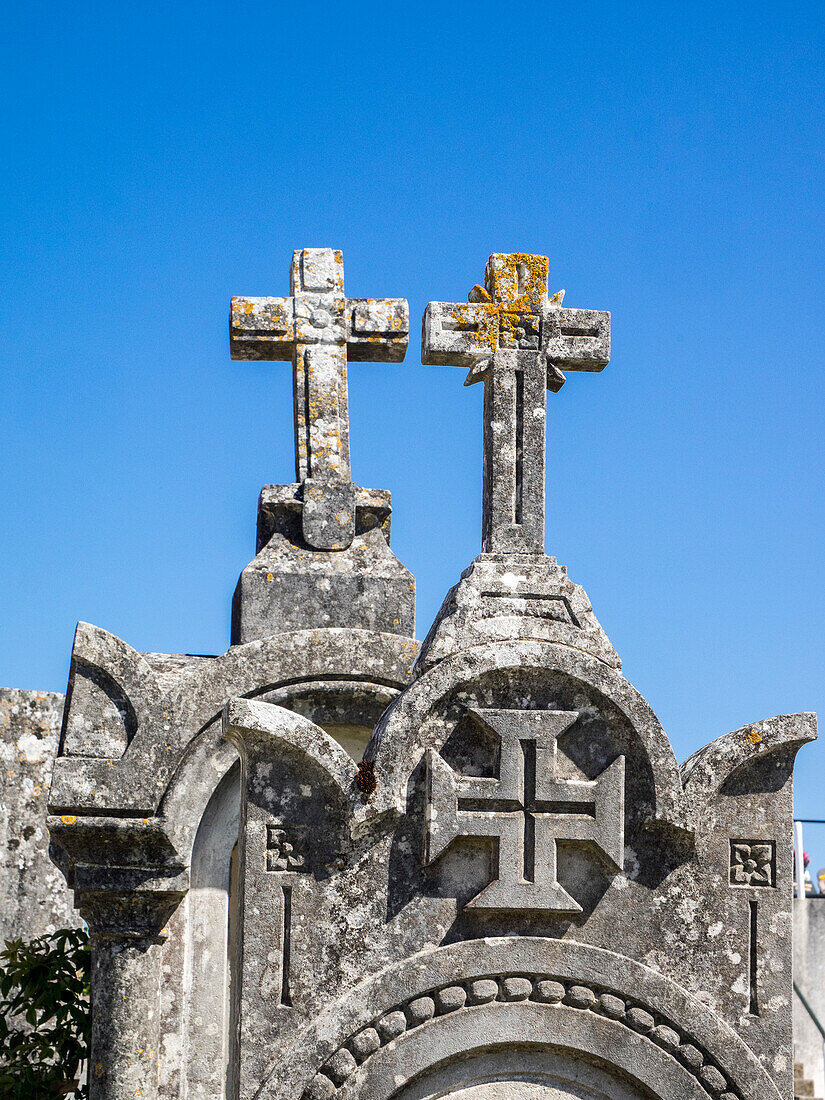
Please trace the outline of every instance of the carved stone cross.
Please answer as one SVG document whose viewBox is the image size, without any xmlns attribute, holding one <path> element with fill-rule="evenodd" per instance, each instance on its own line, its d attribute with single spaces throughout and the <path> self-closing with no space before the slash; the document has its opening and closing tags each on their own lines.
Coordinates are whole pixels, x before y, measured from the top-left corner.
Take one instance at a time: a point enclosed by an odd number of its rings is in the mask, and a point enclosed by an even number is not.
<svg viewBox="0 0 825 1100">
<path fill-rule="evenodd" d="M 324 247 L 294 251 L 292 263 L 290 297 L 231 298 L 230 343 L 233 360 L 293 360 L 296 479 L 303 484 L 304 506 L 302 512 L 303 533 L 309 545 L 322 550 L 344 549 L 351 544 L 355 529 L 354 487 L 351 480 L 347 388 L 347 360 L 398 362 L 404 360 L 409 334 L 409 308 L 405 299 L 354 299 L 345 297 L 342 252 Z"/>
<path fill-rule="evenodd" d="M 610 358 L 610 316 L 607 312 L 561 307 L 564 291 L 547 299 L 548 258 L 524 254 L 492 254 L 487 262 L 484 287 L 474 286 L 468 304 L 431 302 L 425 310 L 422 340 L 422 363 L 469 367 L 466 385 L 484 380 L 484 458 L 483 547 L 485 553 L 544 553 L 546 390 L 559 391 L 565 380 L 562 370 L 602 371 Z"/>
<path fill-rule="evenodd" d="M 593 781 L 560 780 L 556 776 L 557 738 L 576 721 L 579 712 L 471 709 L 471 713 L 500 739 L 499 778 L 459 776 L 434 749 L 427 752 L 428 786 L 426 864 L 434 862 L 457 837 L 488 837 L 496 840 L 498 868 L 494 880 L 466 906 L 478 910 L 538 910 L 575 914 L 582 908 L 558 882 L 556 841 L 589 842 L 600 850 L 614 870 L 622 869 L 624 848 L 624 757 L 617 758 Z"/>
</svg>

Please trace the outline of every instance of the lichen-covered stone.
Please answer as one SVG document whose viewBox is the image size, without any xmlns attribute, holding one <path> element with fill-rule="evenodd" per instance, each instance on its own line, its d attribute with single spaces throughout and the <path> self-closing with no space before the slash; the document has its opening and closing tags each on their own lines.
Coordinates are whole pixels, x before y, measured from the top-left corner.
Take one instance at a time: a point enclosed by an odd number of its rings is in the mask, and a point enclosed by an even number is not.
<svg viewBox="0 0 825 1100">
<path fill-rule="evenodd" d="M 347 597 L 333 609 L 352 618 L 320 622 L 324 579 L 331 570 L 355 583 L 346 555 L 361 560 L 362 576 L 380 582 L 388 513 L 380 494 L 362 495 L 331 470 L 320 488 L 308 464 L 294 486 L 264 495 L 259 544 L 290 578 L 269 608 L 259 601 L 254 637 L 217 658 L 139 653 L 107 632 L 81 624 L 75 641 L 66 728 L 50 794 L 52 835 L 93 938 L 95 1015 L 90 1100 L 206 1100 L 431 1100 L 487 1085 L 514 1100 L 569 1093 L 623 1100 L 791 1100 L 791 881 L 792 771 L 795 753 L 816 736 L 813 715 L 779 715 L 720 737 L 679 767 L 660 721 L 628 680 L 583 591 L 543 551 L 543 394 L 561 381 L 558 366 L 601 370 L 609 350 L 609 317 L 592 311 L 567 311 L 547 295 L 547 261 L 522 254 L 491 257 L 485 288 L 474 288 L 469 306 L 430 308 L 423 338 L 431 362 L 464 362 L 485 385 L 485 523 L 482 553 L 446 601 L 416 664 L 417 643 L 382 617 L 391 603 Z M 294 355 L 300 385 L 335 382 L 351 320 L 364 328 L 352 340 L 369 348 L 370 307 L 348 313 L 338 258 L 300 253 L 291 299 L 245 300 L 233 313 L 233 341 L 246 357 Z M 348 546 L 327 546 L 326 501 L 355 514 Z M 312 416 L 298 422 L 308 441 L 298 464 L 324 441 Z"/>
<path fill-rule="evenodd" d="M 484 380 L 484 451 L 483 548 L 486 553 L 518 556 L 544 553 L 546 390 L 557 391 L 565 381 L 561 368 L 577 371 L 601 371 L 610 359 L 610 314 L 603 312 L 562 308 L 563 292 L 548 298 L 548 259 L 542 256 L 492 254 L 485 271 L 485 287 L 474 286 L 469 304 L 430 302 L 424 314 L 422 337 L 422 363 L 469 367 L 466 385 Z"/>
<path fill-rule="evenodd" d="M 298 250 L 293 255 L 290 298 L 232 298 L 230 320 L 231 352 L 235 359 L 293 360 L 297 484 L 264 487 L 259 502 L 257 554 L 240 576 L 233 601 L 232 644 L 242 644 L 284 631 L 333 627 L 377 630 L 412 637 L 414 630 L 414 581 L 390 550 L 390 493 L 358 487 L 351 480 L 347 386 L 347 360 L 402 361 L 407 349 L 410 313 L 405 299 L 346 299 L 342 252 L 323 248 Z"/>
<path fill-rule="evenodd" d="M 309 546 L 301 532 L 300 519 L 304 488 L 300 485 L 265 486 L 260 495 L 258 527 L 258 553 L 241 574 L 233 599 L 232 638 L 234 646 L 298 629 L 348 628 L 387 632 L 412 638 L 415 624 L 415 586 L 412 576 L 390 549 L 390 494 L 386 491 L 355 489 L 354 505 L 356 521 L 352 541 L 344 548 L 325 550 Z"/>
<path fill-rule="evenodd" d="M 533 995 L 536 1000 L 545 1003 L 551 1004 L 561 1002 L 565 996 L 565 988 L 563 984 L 555 981 L 542 980 L 537 982 Z"/>
<path fill-rule="evenodd" d="M 0 942 L 20 938 L 27 941 L 60 928 L 73 927 L 79 923 L 64 877 L 49 857 L 49 835 L 47 827 L 47 798 L 52 769 L 57 750 L 65 698 L 62 694 L 0 688 L 0 765 L 2 772 L 0 795 Z"/>
</svg>

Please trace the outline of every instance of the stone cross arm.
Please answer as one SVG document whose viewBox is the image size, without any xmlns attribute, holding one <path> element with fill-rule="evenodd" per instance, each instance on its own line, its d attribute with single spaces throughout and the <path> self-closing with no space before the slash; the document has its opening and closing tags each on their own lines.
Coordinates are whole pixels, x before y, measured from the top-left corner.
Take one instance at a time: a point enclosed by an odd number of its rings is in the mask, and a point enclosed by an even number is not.
<svg viewBox="0 0 825 1100">
<path fill-rule="evenodd" d="M 427 365 L 454 365 L 472 368 L 503 348 L 515 345 L 501 336 L 511 336 L 517 317 L 496 306 L 480 303 L 460 303 L 430 302 L 425 309 L 422 338 L 423 362 Z M 610 357 L 610 314 L 606 311 L 550 306 L 535 316 L 535 347 L 519 349 L 541 351 L 549 363 L 568 370 L 599 372 L 608 364 Z"/>
<path fill-rule="evenodd" d="M 617 757 L 594 781 L 563 779 L 557 775 L 557 739 L 580 717 L 577 711 L 526 711 L 470 708 L 470 713 L 500 741 L 498 776 L 494 778 L 459 775 L 435 749 L 427 749 L 427 825 L 425 864 L 433 863 L 459 837 L 486 837 L 497 841 L 497 868 L 493 882 L 467 903 L 467 908 L 496 910 L 533 909 L 570 913 L 581 912 L 581 907 L 557 881 L 557 842 L 587 843 L 598 849 L 614 874 L 622 868 L 624 848 L 624 757 Z"/>
<path fill-rule="evenodd" d="M 546 390 L 558 391 L 566 379 L 561 369 L 601 372 L 610 359 L 610 314 L 602 311 L 564 308 L 562 304 L 564 290 L 548 298 L 548 258 L 538 254 L 491 254 L 485 272 L 485 285 L 472 287 L 467 303 L 430 302 L 423 317 L 422 363 L 469 367 L 465 386 L 484 380 L 484 444 L 483 549 L 485 553 L 544 554 Z"/>
<path fill-rule="evenodd" d="M 465 366 L 470 369 L 467 384 L 481 380 L 487 365 L 497 351 L 531 352 L 547 361 L 548 388 L 556 392 L 564 382 L 563 370 L 599 372 L 610 360 L 610 313 L 605 311 L 562 307 L 564 290 L 549 299 L 547 291 L 548 262 L 546 257 L 517 254 L 492 254 L 487 265 L 484 287 L 474 286 L 467 303 L 430 302 L 424 314 L 422 337 L 422 360 L 424 364 Z"/>
<path fill-rule="evenodd" d="M 402 362 L 405 356 L 409 330 L 409 308 L 406 299 L 335 297 L 332 303 L 311 303 L 306 295 L 291 297 L 235 297 L 231 298 L 230 331 L 231 357 L 237 360 L 291 360 L 297 344 L 331 343 L 345 346 L 348 361 Z"/>
</svg>

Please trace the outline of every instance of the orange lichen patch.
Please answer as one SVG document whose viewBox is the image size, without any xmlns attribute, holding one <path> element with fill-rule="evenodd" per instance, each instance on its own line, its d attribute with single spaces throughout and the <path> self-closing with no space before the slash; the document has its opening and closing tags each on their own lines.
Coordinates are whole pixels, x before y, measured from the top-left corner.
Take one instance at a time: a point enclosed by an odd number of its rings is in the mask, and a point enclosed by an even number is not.
<svg viewBox="0 0 825 1100">
<path fill-rule="evenodd" d="M 455 333 L 466 334 L 467 339 L 471 341 L 474 349 L 489 349 L 490 353 L 496 352 L 498 344 L 498 327 L 497 318 L 499 306 L 474 303 L 469 306 L 457 305 L 453 306 L 449 313 L 449 318 Z"/>
<path fill-rule="evenodd" d="M 747 740 L 753 745 L 759 744 L 762 740 L 762 736 L 760 732 L 754 728 L 751 728 L 747 734 Z"/>
<path fill-rule="evenodd" d="M 448 312 L 448 325 L 455 333 L 464 334 L 473 351 L 494 353 L 500 347 L 524 347 L 524 340 L 529 337 L 537 321 L 526 325 L 526 318 L 539 312 L 547 299 L 548 273 L 549 263 L 547 257 L 527 254 L 493 254 L 488 261 L 485 277 L 485 287 L 475 284 L 468 296 L 468 306 L 456 305 Z M 538 344 L 538 329 L 534 333 L 536 348 Z"/>
<path fill-rule="evenodd" d="M 549 261 L 545 256 L 517 253 L 513 254 L 491 254 L 485 272 L 485 289 L 494 303 L 508 303 L 510 310 L 529 311 L 536 309 L 547 297 Z"/>
<path fill-rule="evenodd" d="M 61 821 L 67 825 L 71 825 L 75 823 L 77 819 L 75 815 L 61 815 Z"/>
</svg>

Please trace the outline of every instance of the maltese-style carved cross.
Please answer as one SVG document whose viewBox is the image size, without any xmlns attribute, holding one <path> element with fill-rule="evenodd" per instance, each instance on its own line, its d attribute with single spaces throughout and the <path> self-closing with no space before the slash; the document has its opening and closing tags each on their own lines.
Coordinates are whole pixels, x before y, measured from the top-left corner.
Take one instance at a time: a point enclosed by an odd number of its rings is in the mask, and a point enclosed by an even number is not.
<svg viewBox="0 0 825 1100">
<path fill-rule="evenodd" d="M 546 390 L 559 391 L 565 380 L 561 368 L 577 371 L 602 371 L 610 357 L 610 313 L 562 307 L 563 290 L 548 300 L 548 258 L 525 254 L 493 254 L 487 262 L 484 287 L 474 286 L 468 304 L 430 302 L 425 311 L 422 338 L 422 362 L 426 364 L 468 366 L 467 385 L 484 380 L 484 457 L 483 550 L 488 553 L 544 553 Z"/>
<path fill-rule="evenodd" d="M 355 299 L 345 297 L 342 251 L 325 248 L 295 250 L 291 266 L 291 297 L 232 297 L 229 338 L 233 360 L 292 360 L 293 370 L 296 476 L 303 485 L 303 535 L 310 546 L 322 550 L 344 549 L 351 544 L 355 529 L 354 487 L 351 480 L 347 388 L 347 360 L 397 362 L 404 360 L 409 334 L 409 308 L 405 299 Z"/>
<path fill-rule="evenodd" d="M 492 883 L 468 902 L 465 908 L 479 910 L 535 910 L 568 914 L 580 912 L 582 908 L 558 882 L 556 841 L 593 844 L 602 854 L 614 873 L 622 868 L 624 856 L 624 757 L 617 757 L 594 781 L 557 779 L 557 739 L 578 719 L 578 712 L 473 709 L 471 713 L 500 741 L 499 774 L 497 778 L 459 775 L 433 748 L 427 751 L 428 796 L 425 864 L 433 863 L 458 837 L 487 837 L 497 841 L 497 866 Z"/>
</svg>

